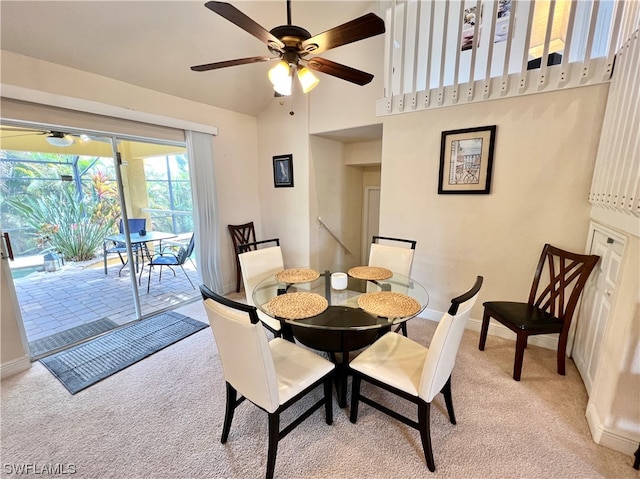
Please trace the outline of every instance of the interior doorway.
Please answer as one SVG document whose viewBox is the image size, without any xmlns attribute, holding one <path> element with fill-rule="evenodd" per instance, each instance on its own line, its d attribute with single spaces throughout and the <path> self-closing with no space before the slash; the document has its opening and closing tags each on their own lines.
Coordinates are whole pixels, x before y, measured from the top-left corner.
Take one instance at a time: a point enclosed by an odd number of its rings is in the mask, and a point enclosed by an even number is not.
<svg viewBox="0 0 640 479">
<path fill-rule="evenodd" d="M 370 245 L 373 236 L 379 234 L 380 192 L 380 186 L 364 186 L 363 191 L 363 215 L 362 238 L 362 250 L 361 264 L 368 264 Z"/>
<path fill-rule="evenodd" d="M 198 299 L 198 293 L 191 283 L 198 284 L 197 272 L 191 260 L 185 263 L 186 279 L 179 267 L 175 275 L 165 268 L 160 282 L 158 267 L 149 274 L 148 260 L 163 250 L 178 249 L 187 245 L 193 233 L 193 222 L 187 151 L 184 142 L 160 141 L 65 128 L 22 123 L 1 125 L 0 180 L 3 201 L 0 205 L 2 230 L 10 237 L 14 258 L 9 264 L 25 332 L 33 360 L 119 326 Z M 133 245 L 128 237 L 124 238 L 124 253 L 107 254 L 107 237 L 120 233 L 124 218 L 144 219 L 146 232 L 162 231 L 171 237 L 162 242 L 150 241 Z"/>
</svg>

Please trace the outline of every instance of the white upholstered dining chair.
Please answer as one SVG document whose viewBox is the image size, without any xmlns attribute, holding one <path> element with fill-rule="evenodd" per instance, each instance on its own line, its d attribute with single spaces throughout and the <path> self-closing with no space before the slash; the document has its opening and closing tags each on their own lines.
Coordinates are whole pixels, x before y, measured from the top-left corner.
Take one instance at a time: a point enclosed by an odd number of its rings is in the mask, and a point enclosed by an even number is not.
<svg viewBox="0 0 640 479">
<path fill-rule="evenodd" d="M 218 295 L 205 287 L 201 287 L 204 303 L 222 365 L 226 387 L 226 409 L 221 440 L 223 444 L 227 441 L 236 407 L 246 399 L 268 413 L 268 442 L 266 479 L 273 478 L 278 445 L 279 441 L 314 412 L 324 405 L 326 424 L 333 424 L 332 397 L 332 383 L 334 364 L 312 351 L 280 338 L 268 341 L 264 328 L 257 316 L 255 307 L 236 302 Z M 305 410 L 285 428 L 280 429 L 280 416 L 282 412 L 322 384 L 325 388 L 323 397 Z"/>
<path fill-rule="evenodd" d="M 368 266 L 373 266 L 385 268 L 401 275 L 409 277 L 411 273 L 412 262 L 417 241 L 413 240 L 380 236 L 372 236 L 372 243 L 370 246 L 370 250 Z M 403 336 L 407 336 L 407 329 L 406 320 L 397 327 L 396 331 L 402 331 Z"/>
<path fill-rule="evenodd" d="M 439 392 L 443 393 L 451 424 L 456 424 L 451 391 L 451 375 L 463 333 L 472 308 L 476 301 L 484 278 L 478 276 L 474 285 L 469 291 L 453 299 L 449 311 L 441 318 L 428 348 L 408 338 L 394 332 L 390 332 L 381 337 L 352 361 L 349 366 L 353 375 L 350 419 L 353 424 L 357 421 L 359 401 L 363 402 L 418 430 L 419 430 L 424 454 L 429 471 L 435 470 L 430 431 L 430 403 Z M 368 397 L 361 395 L 360 388 L 362 381 L 375 385 L 417 405 L 418 422 L 392 410 Z"/>
<path fill-rule="evenodd" d="M 279 239 L 270 239 L 251 243 L 243 244 L 238 247 L 238 258 L 240 265 L 246 297 L 247 304 L 254 305 L 252 294 L 257 284 L 268 276 L 273 275 L 285 269 L 284 266 L 281 247 L 279 245 Z M 279 321 L 258 310 L 257 313 L 259 318 L 267 328 L 270 331 L 278 338 L 281 334 L 281 326 Z M 275 244 L 273 246 L 263 247 L 271 243 Z"/>
</svg>

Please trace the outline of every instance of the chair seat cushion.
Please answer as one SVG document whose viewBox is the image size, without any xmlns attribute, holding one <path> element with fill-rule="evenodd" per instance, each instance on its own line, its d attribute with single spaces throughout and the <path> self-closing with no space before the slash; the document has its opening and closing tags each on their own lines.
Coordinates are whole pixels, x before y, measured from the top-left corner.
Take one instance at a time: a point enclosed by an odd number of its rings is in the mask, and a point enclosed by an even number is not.
<svg viewBox="0 0 640 479">
<path fill-rule="evenodd" d="M 313 352 L 281 338 L 276 338 L 269 342 L 276 372 L 278 385 L 279 404 L 283 404 L 323 377 L 336 367 L 333 363 Z"/>
<path fill-rule="evenodd" d="M 534 333 L 546 334 L 547 333 L 558 333 L 562 331 L 563 322 L 549 313 L 538 308 L 530 306 L 528 303 L 510 302 L 484 302 L 485 311 L 490 312 L 491 316 L 512 329 L 514 328 Z"/>
<path fill-rule="evenodd" d="M 423 368 L 428 349 L 420 344 L 404 336 L 390 331 L 384 335 L 349 363 L 351 368 L 365 375 L 383 382 L 417 397 Z"/>
<path fill-rule="evenodd" d="M 177 259 L 173 256 L 160 256 L 153 258 L 151 262 L 152 265 L 179 265 L 179 263 Z"/>
</svg>

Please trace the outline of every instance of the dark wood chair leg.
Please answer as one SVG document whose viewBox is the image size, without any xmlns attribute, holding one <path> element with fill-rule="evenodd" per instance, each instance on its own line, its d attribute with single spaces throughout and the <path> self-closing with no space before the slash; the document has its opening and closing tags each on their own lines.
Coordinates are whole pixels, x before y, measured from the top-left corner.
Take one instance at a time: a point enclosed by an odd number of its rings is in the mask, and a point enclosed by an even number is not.
<svg viewBox="0 0 640 479">
<path fill-rule="evenodd" d="M 279 433 L 279 412 L 275 412 L 273 413 L 269 413 L 268 426 L 268 430 L 269 440 L 267 458 L 266 479 L 273 479 L 277 452 L 280 431 Z"/>
<path fill-rule="evenodd" d="M 488 331 L 490 320 L 490 316 L 485 307 L 483 318 L 480 335 L 479 346 L 479 350 L 484 351 L 485 347 Z"/>
<path fill-rule="evenodd" d="M 419 399 L 418 408 L 418 420 L 422 444 L 425 457 L 428 468 L 431 472 L 435 472 L 435 465 L 431 443 L 430 430 L 430 404 Z"/>
<path fill-rule="evenodd" d="M 639 446 L 635 453 L 634 452 L 635 458 L 635 459 L 633 467 L 634 469 L 639 470 L 640 468 L 640 444 Z"/>
<path fill-rule="evenodd" d="M 567 336 L 564 336 L 561 334 L 559 341 L 557 353 L 557 368 L 558 374 L 562 375 L 566 375 L 566 357 L 565 353 L 567 345 Z"/>
<path fill-rule="evenodd" d="M 451 384 L 451 377 L 449 377 L 443 388 L 441 392 L 443 393 L 445 400 L 446 407 L 452 424 L 456 424 L 456 420 L 453 405 L 452 399 Z"/>
<path fill-rule="evenodd" d="M 325 417 L 327 425 L 331 425 L 333 421 L 333 412 L 332 385 L 332 375 L 328 375 L 324 381 Z"/>
<path fill-rule="evenodd" d="M 361 379 L 359 375 L 354 373 L 352 380 L 352 395 L 350 415 L 350 422 L 355 424 L 357 422 L 358 408 L 360 397 L 360 391 Z"/>
<path fill-rule="evenodd" d="M 523 334 L 518 334 L 517 336 L 513 375 L 514 380 L 520 381 L 522 368 L 523 363 L 524 353 L 527 343 L 527 336 Z"/>
<path fill-rule="evenodd" d="M 241 274 L 241 268 L 240 266 L 238 257 L 236 255 L 236 293 L 240 292 Z"/>
<path fill-rule="evenodd" d="M 221 441 L 223 444 L 227 441 L 235 409 L 237 397 L 237 391 L 227 381 L 226 386 L 226 408 L 222 434 Z"/>
</svg>

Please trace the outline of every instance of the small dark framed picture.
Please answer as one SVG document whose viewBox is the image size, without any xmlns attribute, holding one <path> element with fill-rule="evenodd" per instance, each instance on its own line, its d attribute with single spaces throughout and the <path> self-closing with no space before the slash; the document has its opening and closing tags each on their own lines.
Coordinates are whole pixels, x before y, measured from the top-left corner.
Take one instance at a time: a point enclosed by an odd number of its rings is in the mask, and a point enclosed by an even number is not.
<svg viewBox="0 0 640 479">
<path fill-rule="evenodd" d="M 439 175 L 438 194 L 489 194 L 490 192 L 496 125 L 446 131 L 442 132 Z"/>
<path fill-rule="evenodd" d="M 274 187 L 294 187 L 292 154 L 287 155 L 273 156 L 273 165 Z"/>
</svg>

